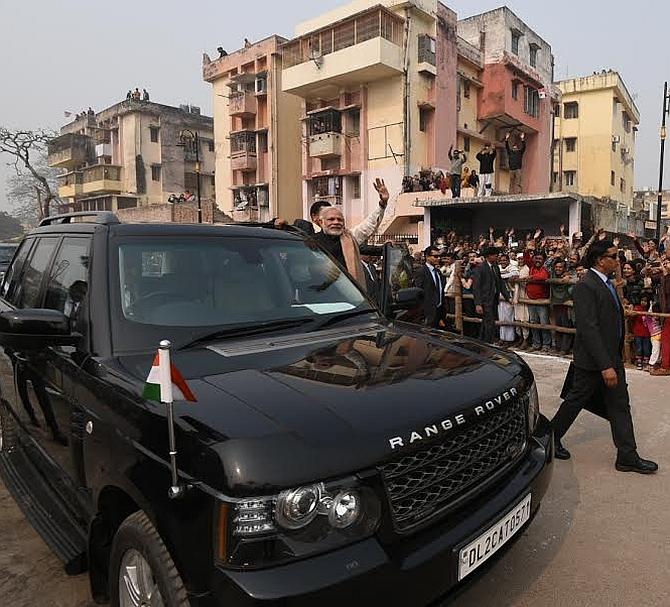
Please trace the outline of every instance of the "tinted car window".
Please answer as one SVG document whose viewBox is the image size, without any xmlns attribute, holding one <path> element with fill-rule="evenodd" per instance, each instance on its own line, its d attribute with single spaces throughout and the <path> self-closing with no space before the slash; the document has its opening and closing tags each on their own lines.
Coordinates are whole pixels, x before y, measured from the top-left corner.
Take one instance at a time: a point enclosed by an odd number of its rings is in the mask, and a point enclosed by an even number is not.
<svg viewBox="0 0 670 607">
<path fill-rule="evenodd" d="M 90 264 L 90 239 L 72 237 L 64 239 L 53 264 L 48 280 L 44 308 L 59 310 L 74 321 L 80 311 L 88 289 L 88 275 Z"/>
<path fill-rule="evenodd" d="M 4 265 L 8 265 L 11 261 L 17 247 L 16 245 L 0 245 L 0 266 Z"/>
<path fill-rule="evenodd" d="M 17 290 L 21 275 L 21 270 L 34 242 L 34 239 L 28 239 L 23 242 L 14 262 L 8 270 L 4 278 L 2 285 L 2 298 L 14 304 L 13 297 Z"/>
<path fill-rule="evenodd" d="M 41 301 L 40 297 L 43 278 L 58 243 L 58 238 L 39 238 L 32 250 L 29 258 L 25 265 L 18 287 L 13 295 L 13 303 L 20 308 L 27 308 L 40 307 Z"/>
</svg>

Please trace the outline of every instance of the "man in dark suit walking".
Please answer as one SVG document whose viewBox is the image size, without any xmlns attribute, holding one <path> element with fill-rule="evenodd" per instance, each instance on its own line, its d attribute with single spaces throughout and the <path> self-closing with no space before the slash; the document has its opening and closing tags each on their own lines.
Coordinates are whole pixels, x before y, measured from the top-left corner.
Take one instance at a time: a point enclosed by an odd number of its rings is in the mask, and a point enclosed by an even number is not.
<svg viewBox="0 0 670 607">
<path fill-rule="evenodd" d="M 556 457 L 560 459 L 570 459 L 570 452 L 561 445 L 561 440 L 578 415 L 581 409 L 601 393 L 605 403 L 617 452 L 615 467 L 618 471 L 648 474 L 656 472 L 658 468 L 657 463 L 640 458 L 637 451 L 623 360 L 625 322 L 622 304 L 610 279 L 618 265 L 618 249 L 610 240 L 603 240 L 594 242 L 587 253 L 586 262 L 590 269 L 583 278 L 574 288 L 573 295 L 576 335 L 574 346 L 574 379 L 570 390 L 552 421 L 555 435 Z"/>
<path fill-rule="evenodd" d="M 429 246 L 424 252 L 426 262 L 417 271 L 415 278 L 415 286 L 424 290 L 424 298 L 423 302 L 424 314 L 424 324 L 428 327 L 435 328 L 439 328 L 440 321 L 445 319 L 444 286 L 445 288 L 444 279 L 439 269 L 440 253 L 438 249 L 433 246 Z"/>
<path fill-rule="evenodd" d="M 488 343 L 493 343 L 496 333 L 496 321 L 498 317 L 498 306 L 501 294 L 505 300 L 509 302 L 510 296 L 508 290 L 502 279 L 498 262 L 499 250 L 494 247 L 488 247 L 484 252 L 485 261 L 475 269 L 472 288 L 476 313 L 482 317 L 479 339 Z"/>
</svg>

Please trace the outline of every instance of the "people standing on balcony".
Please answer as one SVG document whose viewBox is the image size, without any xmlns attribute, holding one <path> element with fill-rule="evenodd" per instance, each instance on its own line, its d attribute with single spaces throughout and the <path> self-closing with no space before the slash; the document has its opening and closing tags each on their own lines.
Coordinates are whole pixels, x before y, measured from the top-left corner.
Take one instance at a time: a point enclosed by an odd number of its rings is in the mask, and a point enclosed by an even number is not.
<svg viewBox="0 0 670 607">
<path fill-rule="evenodd" d="M 521 133 L 520 138 L 520 142 L 515 139 L 514 143 L 510 146 L 510 133 L 508 132 L 505 138 L 505 144 L 508 157 L 508 162 L 510 174 L 510 194 L 520 194 L 522 191 L 522 173 L 523 157 L 526 150 L 526 138 L 525 133 Z"/>
<path fill-rule="evenodd" d="M 480 183 L 480 177 L 474 169 L 470 171 L 468 179 L 468 187 L 474 190 L 474 195 L 476 195 L 479 189 Z"/>
<path fill-rule="evenodd" d="M 126 97 L 126 100 L 131 100 L 132 98 L 132 90 L 128 90 Z"/>
<path fill-rule="evenodd" d="M 461 175 L 464 164 L 467 162 L 467 155 L 458 149 L 454 150 L 452 145 L 449 150 L 448 155 L 451 165 L 450 169 L 451 177 L 451 182 L 452 198 L 459 198 L 461 194 Z"/>
<path fill-rule="evenodd" d="M 136 88 L 132 93 L 132 100 L 136 101 L 140 101 L 141 99 L 141 94 L 139 90 L 140 89 L 136 87 Z"/>
<path fill-rule="evenodd" d="M 151 101 L 150 100 L 149 94 L 146 89 L 143 89 L 142 96 L 142 101 L 147 102 Z"/>
<path fill-rule="evenodd" d="M 482 150 L 476 155 L 476 157 L 480 165 L 479 178 L 479 189 L 478 194 L 480 197 L 492 195 L 492 188 L 494 168 L 494 164 L 497 154 L 496 150 L 492 148 L 490 144 L 486 143 Z"/>
<path fill-rule="evenodd" d="M 337 260 L 356 280 L 361 288 L 365 290 L 367 286 L 363 267 L 361 260 L 360 248 L 378 228 L 383 218 L 390 196 L 384 180 L 378 179 L 373 184 L 379 195 L 379 205 L 363 222 L 351 230 L 346 229 L 344 215 L 339 208 L 330 206 L 322 208 L 320 214 L 320 223 L 321 231 L 314 234 L 314 240 Z"/>
</svg>

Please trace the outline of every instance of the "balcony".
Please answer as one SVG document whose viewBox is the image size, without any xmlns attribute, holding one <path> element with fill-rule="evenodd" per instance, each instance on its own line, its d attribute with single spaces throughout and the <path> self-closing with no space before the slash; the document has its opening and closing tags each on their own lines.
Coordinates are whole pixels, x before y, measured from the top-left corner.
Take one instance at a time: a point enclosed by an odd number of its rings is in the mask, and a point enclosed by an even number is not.
<svg viewBox="0 0 670 607">
<path fill-rule="evenodd" d="M 82 171 L 83 179 L 81 194 L 108 193 L 120 193 L 123 191 L 121 178 L 122 166 L 104 164 L 87 167 Z"/>
<path fill-rule="evenodd" d="M 245 92 L 237 92 L 230 95 L 229 104 L 229 110 L 230 116 L 243 117 L 249 117 L 255 115 L 257 112 L 257 99 L 253 93 Z"/>
<path fill-rule="evenodd" d="M 241 151 L 243 152 L 233 152 L 231 155 L 231 167 L 233 171 L 252 172 L 256 171 L 257 167 L 257 156 L 255 152 Z"/>
<path fill-rule="evenodd" d="M 309 142 L 309 157 L 323 159 L 338 157 L 342 155 L 343 143 L 343 136 L 339 133 L 330 132 L 311 136 Z"/>
<path fill-rule="evenodd" d="M 340 89 L 403 74 L 403 44 L 404 20 L 385 8 L 375 7 L 322 29 L 317 30 L 285 44 L 282 48 L 283 66 L 282 79 L 284 91 L 303 97 L 309 97 L 331 87 L 336 93 Z"/>
<path fill-rule="evenodd" d="M 82 193 L 83 176 L 82 172 L 72 172 L 58 176 L 58 195 L 62 198 L 74 198 Z"/>
<path fill-rule="evenodd" d="M 89 158 L 90 153 L 91 140 L 88 136 L 79 134 L 69 133 L 60 136 L 50 141 L 48 145 L 48 163 L 50 167 L 67 169 L 71 170 L 86 163 Z"/>
</svg>

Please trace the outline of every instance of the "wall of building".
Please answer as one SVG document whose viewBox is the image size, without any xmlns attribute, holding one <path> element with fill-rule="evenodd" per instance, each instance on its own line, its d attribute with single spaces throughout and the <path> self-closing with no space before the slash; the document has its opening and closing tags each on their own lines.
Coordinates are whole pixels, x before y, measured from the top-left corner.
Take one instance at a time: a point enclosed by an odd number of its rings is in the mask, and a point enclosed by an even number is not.
<svg viewBox="0 0 670 607">
<path fill-rule="evenodd" d="M 274 134 L 269 143 L 269 150 L 271 155 L 272 171 L 270 178 L 270 217 L 282 217 L 290 221 L 303 217 L 302 184 L 301 174 L 303 149 L 301 116 L 303 111 L 303 103 L 301 98 L 283 92 L 281 84 L 281 62 L 278 55 L 273 63 L 272 76 L 268 83 L 271 93 L 268 97 L 274 107 L 269 109 L 273 124 L 271 130 Z"/>
<path fill-rule="evenodd" d="M 557 147 L 554 154 L 554 170 L 558 186 L 578 192 L 583 195 L 609 199 L 632 206 L 634 187 L 635 127 L 639 121 L 639 113 L 619 76 L 614 72 L 605 72 L 582 78 L 574 79 L 558 83 L 563 92 L 561 116 L 555 120 Z M 565 104 L 578 103 L 578 118 L 565 118 Z M 565 181 L 565 171 L 576 171 L 577 182 L 576 186 L 568 186 Z M 565 139 L 576 138 L 576 150 L 568 153 Z M 631 121 L 627 131 L 622 121 L 625 110 Z M 622 155 L 622 149 L 630 150 L 626 155 Z"/>
</svg>

